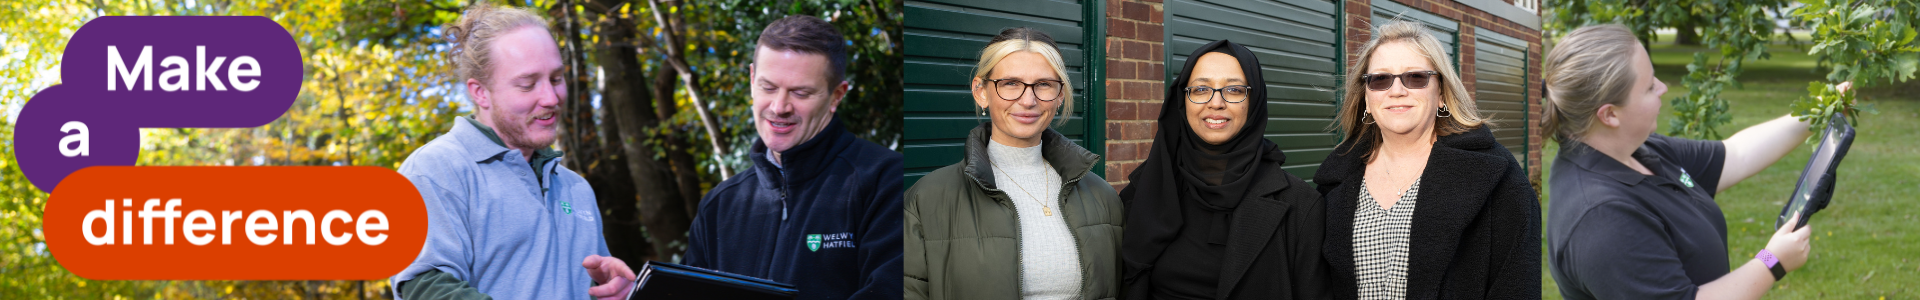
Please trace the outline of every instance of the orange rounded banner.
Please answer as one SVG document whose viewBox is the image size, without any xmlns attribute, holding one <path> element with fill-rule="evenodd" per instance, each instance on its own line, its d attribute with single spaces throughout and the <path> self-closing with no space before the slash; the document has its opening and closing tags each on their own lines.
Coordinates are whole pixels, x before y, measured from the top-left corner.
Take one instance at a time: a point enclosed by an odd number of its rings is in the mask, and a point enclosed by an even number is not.
<svg viewBox="0 0 1920 300">
<path fill-rule="evenodd" d="M 47 249 L 67 270 L 88 279 L 145 280 L 366 280 L 386 278 L 403 270 L 420 253 L 427 234 L 428 217 L 422 197 L 408 180 L 393 170 L 375 167 L 94 166 L 82 169 L 63 179 L 48 200 L 42 220 Z"/>
</svg>

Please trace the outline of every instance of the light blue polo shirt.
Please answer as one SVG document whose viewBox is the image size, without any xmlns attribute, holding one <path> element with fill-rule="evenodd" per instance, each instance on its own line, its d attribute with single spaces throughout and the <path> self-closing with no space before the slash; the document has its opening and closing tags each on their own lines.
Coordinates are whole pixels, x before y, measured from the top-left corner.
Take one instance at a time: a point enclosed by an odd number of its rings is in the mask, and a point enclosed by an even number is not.
<svg viewBox="0 0 1920 300">
<path fill-rule="evenodd" d="M 391 278 L 394 287 L 424 272 L 437 269 L 462 280 L 496 299 L 586 299 L 593 281 L 581 263 L 589 255 L 610 256 L 602 232 L 595 195 L 583 178 L 561 165 L 561 158 L 546 160 L 536 169 L 521 152 L 498 144 L 465 116 L 454 122 L 453 129 L 416 150 L 403 163 L 398 171 L 412 182 L 423 197 L 429 214 L 429 233 L 420 255 L 406 269 Z"/>
</svg>

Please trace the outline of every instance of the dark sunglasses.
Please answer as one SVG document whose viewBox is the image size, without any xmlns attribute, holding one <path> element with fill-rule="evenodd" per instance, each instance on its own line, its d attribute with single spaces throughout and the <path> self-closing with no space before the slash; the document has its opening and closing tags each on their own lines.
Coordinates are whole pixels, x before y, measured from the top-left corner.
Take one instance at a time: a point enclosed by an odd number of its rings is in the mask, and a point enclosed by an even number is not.
<svg viewBox="0 0 1920 300">
<path fill-rule="evenodd" d="M 1384 91 L 1391 88 L 1396 78 L 1408 89 L 1421 89 L 1426 88 L 1431 79 L 1439 77 L 1439 73 L 1435 71 L 1411 71 L 1401 74 L 1376 73 L 1366 74 L 1362 75 L 1360 79 L 1365 83 L 1368 89 L 1375 91 Z"/>
</svg>

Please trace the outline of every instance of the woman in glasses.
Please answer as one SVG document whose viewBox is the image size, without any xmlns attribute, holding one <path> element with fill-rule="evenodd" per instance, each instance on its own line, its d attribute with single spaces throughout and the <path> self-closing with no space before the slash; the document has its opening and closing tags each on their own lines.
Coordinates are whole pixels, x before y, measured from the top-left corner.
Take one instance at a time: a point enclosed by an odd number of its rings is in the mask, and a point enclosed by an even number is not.
<svg viewBox="0 0 1920 300">
<path fill-rule="evenodd" d="M 1335 275 L 1336 291 L 1343 299 L 1540 299 L 1540 206 L 1523 169 L 1507 149 L 1495 141 L 1486 121 L 1479 113 L 1440 42 L 1416 22 L 1394 21 L 1377 28 L 1352 67 L 1334 129 L 1345 136 L 1313 177 L 1326 200 L 1327 214 L 1325 255 Z"/>
<path fill-rule="evenodd" d="M 1204 45 L 1192 53 L 1161 104 L 1157 133 L 1147 159 L 1134 171 L 1120 197 L 1126 201 L 1128 227 L 1124 234 L 1125 286 L 1127 299 L 1326 299 L 1326 264 L 1321 258 L 1324 214 L 1318 194 L 1305 181 L 1282 170 L 1287 156 L 1262 134 L 1268 120 L 1266 88 L 1258 61 L 1249 48 L 1224 40 Z"/>
<path fill-rule="evenodd" d="M 1073 91 L 1060 52 L 1046 33 L 1028 28 L 1002 30 L 983 50 L 970 86 L 973 103 L 989 121 L 973 129 L 965 142 L 965 156 L 961 162 L 933 171 L 918 181 L 906 194 L 905 231 L 905 299 L 1104 299 L 1117 297 L 1123 208 L 1112 186 L 1090 171 L 1099 165 L 1098 157 L 1048 127 L 1064 123 L 1072 111 Z"/>
</svg>

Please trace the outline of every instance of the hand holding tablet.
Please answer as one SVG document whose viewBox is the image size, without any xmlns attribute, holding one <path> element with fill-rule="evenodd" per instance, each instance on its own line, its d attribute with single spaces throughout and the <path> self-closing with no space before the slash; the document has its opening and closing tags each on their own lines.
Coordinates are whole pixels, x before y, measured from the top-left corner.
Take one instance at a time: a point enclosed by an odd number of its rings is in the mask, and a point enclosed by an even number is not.
<svg viewBox="0 0 1920 300">
<path fill-rule="evenodd" d="M 634 272 L 623 260 L 609 256 L 590 255 L 583 261 L 582 266 L 588 270 L 589 275 L 599 284 L 589 289 L 589 295 L 599 299 L 625 299 L 635 277 Z"/>
<path fill-rule="evenodd" d="M 1799 217 L 1793 228 L 1804 227 L 1812 214 L 1826 207 L 1830 202 L 1834 188 L 1837 168 L 1849 149 L 1856 131 L 1847 123 L 1845 114 L 1835 114 L 1830 123 L 1796 185 L 1795 191 L 1777 219 L 1776 229 L 1787 223 L 1795 216 Z"/>
</svg>

